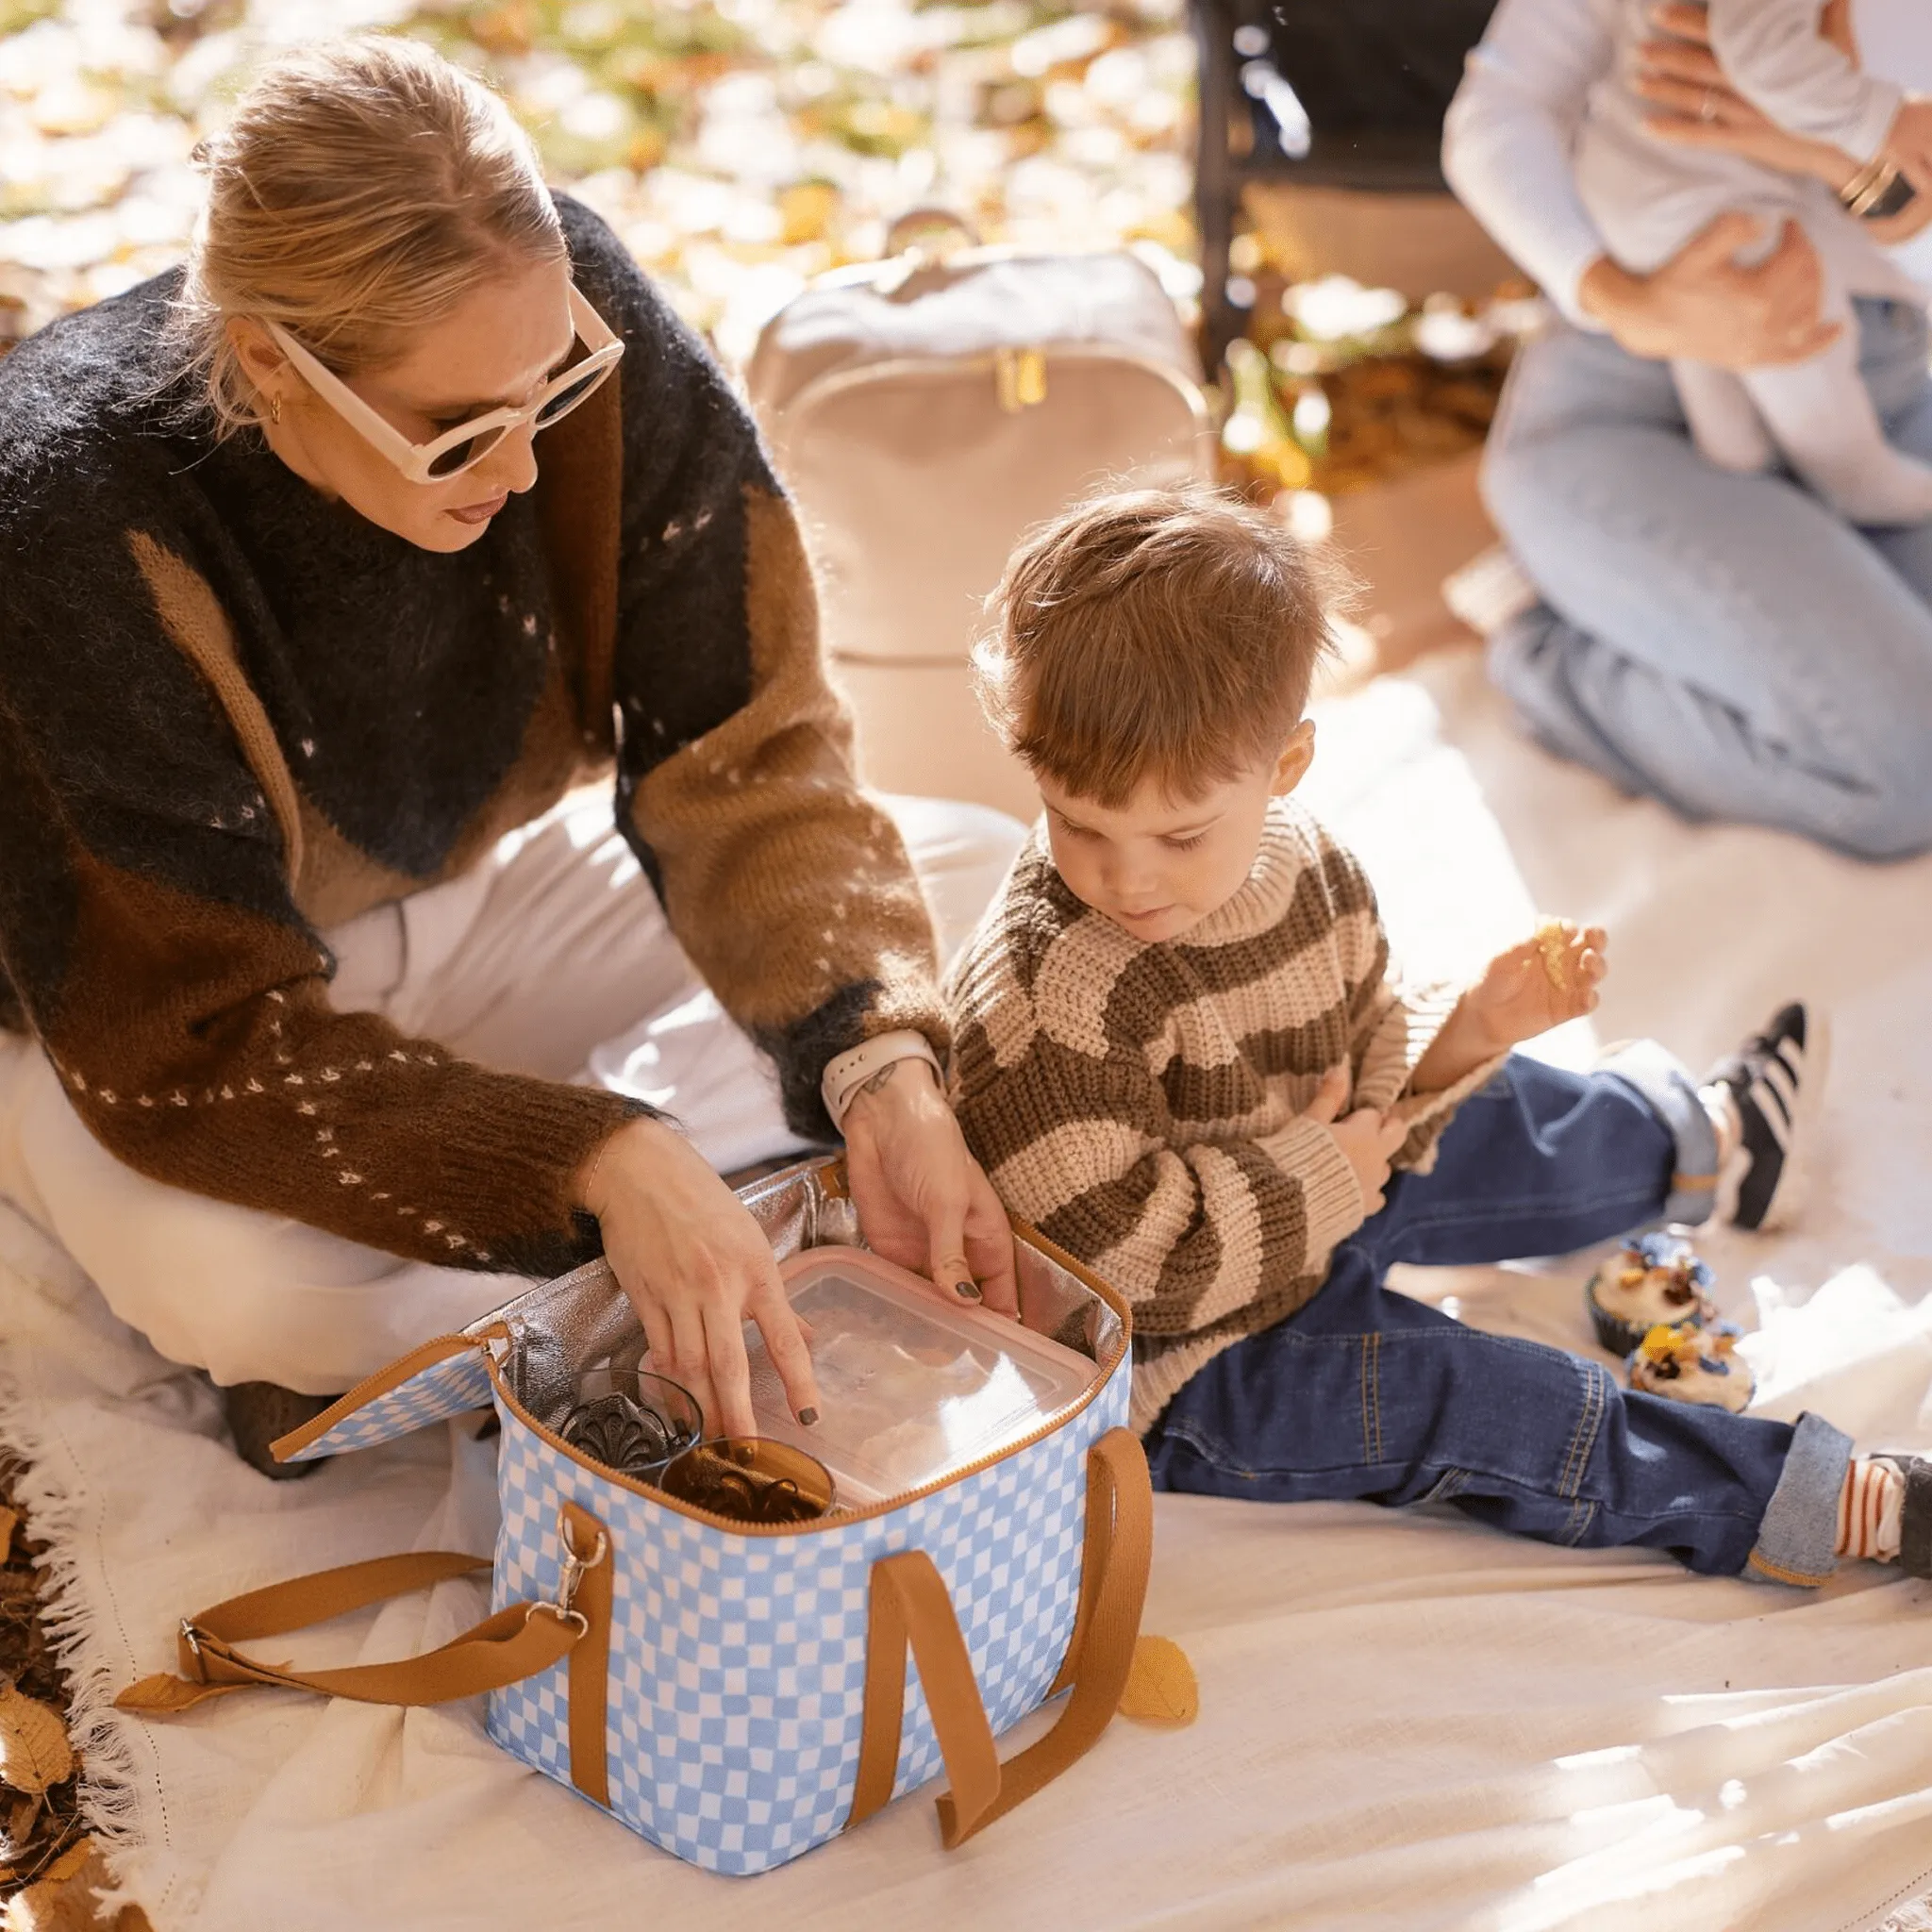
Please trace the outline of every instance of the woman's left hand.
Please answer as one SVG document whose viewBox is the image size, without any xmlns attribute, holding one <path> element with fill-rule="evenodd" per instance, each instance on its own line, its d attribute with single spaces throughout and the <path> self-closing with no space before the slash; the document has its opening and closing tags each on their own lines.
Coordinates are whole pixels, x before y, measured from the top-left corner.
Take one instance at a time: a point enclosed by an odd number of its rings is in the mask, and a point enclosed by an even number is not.
<svg viewBox="0 0 1932 1932">
<path fill-rule="evenodd" d="M 1661 36 L 1642 44 L 1635 89 L 1657 111 L 1645 121 L 1649 133 L 1673 144 L 1732 154 L 1780 173 L 1814 176 L 1838 192 L 1858 173 L 1859 162 L 1840 149 L 1787 133 L 1732 88 L 1710 47 L 1707 13 L 1704 7 L 1668 0 L 1650 14 Z M 1827 8 L 1823 30 L 1849 53 L 1844 8 Z"/>
<path fill-rule="evenodd" d="M 904 1059 L 889 1064 L 850 1101 L 843 1120 L 851 1192 L 866 1240 L 878 1255 L 931 1278 L 941 1291 L 1008 1316 L 1018 1314 L 1013 1242 L 1008 1219 L 991 1182 L 966 1147 L 963 1135 L 930 1067 L 923 1060 Z"/>
</svg>

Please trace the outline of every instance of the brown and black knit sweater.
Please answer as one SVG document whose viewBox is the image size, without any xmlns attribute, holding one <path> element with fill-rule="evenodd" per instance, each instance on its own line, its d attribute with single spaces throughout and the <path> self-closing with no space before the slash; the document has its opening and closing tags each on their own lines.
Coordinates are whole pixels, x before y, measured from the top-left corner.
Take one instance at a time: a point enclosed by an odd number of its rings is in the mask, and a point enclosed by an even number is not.
<svg viewBox="0 0 1932 1932">
<path fill-rule="evenodd" d="M 1489 1061 L 1450 1090 L 1415 1094 L 1409 1076 L 1455 1007 L 1460 988 L 1405 988 L 1394 972 L 1372 889 L 1357 861 L 1298 806 L 1275 803 L 1251 875 L 1232 899 L 1177 941 L 1145 943 L 1078 900 L 1060 878 L 1038 829 L 947 982 L 956 1037 L 953 1091 L 966 1137 L 1009 1208 L 1117 1286 L 1134 1307 L 1134 1424 L 1144 1432 L 1182 1384 L 1221 1349 L 1293 1313 L 1322 1287 L 1331 1251 L 1364 1220 L 1364 1198 L 1340 1145 L 1324 1125 L 1302 1117 L 1328 1069 L 1350 1069 L 1353 1107 L 1397 1108 L 1412 1125 L 1395 1165 L 1424 1169 L 1455 1106 L 1502 1064 Z"/>
<path fill-rule="evenodd" d="M 793 1124 L 826 1132 L 815 1085 L 826 1058 L 875 1032 L 914 1025 L 941 1040 L 928 914 L 894 828 L 853 786 L 847 721 L 822 676 L 814 594 L 794 523 L 746 416 L 707 355 L 594 215 L 558 197 L 578 287 L 627 344 L 616 379 L 536 443 L 541 479 L 460 555 L 423 552 L 310 489 L 251 434 L 216 445 L 191 392 L 165 384 L 158 346 L 175 275 L 55 324 L 0 362 L 0 1023 L 36 1034 L 90 1128 L 122 1160 L 157 1178 L 421 1259 L 547 1274 L 594 1249 L 595 1226 L 571 1208 L 568 1178 L 633 1105 L 610 1095 L 486 1070 L 330 1002 L 325 928 L 458 873 L 578 783 L 614 774 L 616 819 L 658 889 L 674 930 L 726 1007 L 775 1058 Z"/>
</svg>

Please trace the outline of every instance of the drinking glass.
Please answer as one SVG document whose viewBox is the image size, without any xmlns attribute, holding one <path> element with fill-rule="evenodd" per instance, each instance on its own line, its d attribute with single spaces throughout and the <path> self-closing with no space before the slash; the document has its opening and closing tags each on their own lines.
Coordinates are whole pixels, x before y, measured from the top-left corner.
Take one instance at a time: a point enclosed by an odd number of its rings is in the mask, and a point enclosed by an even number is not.
<svg viewBox="0 0 1932 1932">
<path fill-rule="evenodd" d="M 575 1403 L 558 1431 L 566 1442 L 594 1461 L 633 1479 L 657 1484 L 669 1463 L 701 1441 L 705 1429 L 701 1408 L 688 1391 L 667 1378 L 640 1370 L 603 1365 L 584 1371 L 577 1378 Z"/>
<path fill-rule="evenodd" d="M 811 1521 L 831 1512 L 835 1503 L 835 1487 L 829 1472 L 813 1457 L 782 1442 L 754 1438 L 719 1438 L 696 1443 L 666 1466 L 658 1484 L 667 1494 L 716 1515 L 745 1523 L 774 1524 Z"/>
</svg>

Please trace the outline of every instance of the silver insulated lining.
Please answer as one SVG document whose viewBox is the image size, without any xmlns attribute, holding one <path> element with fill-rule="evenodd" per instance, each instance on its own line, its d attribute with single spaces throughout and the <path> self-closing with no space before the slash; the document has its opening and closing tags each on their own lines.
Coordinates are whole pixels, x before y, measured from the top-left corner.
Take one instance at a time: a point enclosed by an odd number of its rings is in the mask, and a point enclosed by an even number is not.
<svg viewBox="0 0 1932 1932">
<path fill-rule="evenodd" d="M 628 1302 L 617 1288 L 607 1261 L 600 1259 L 525 1292 L 470 1326 L 470 1334 L 502 1323 L 511 1334 L 505 1374 L 519 1405 L 546 1427 L 557 1428 L 573 1406 L 577 1376 L 583 1369 L 608 1361 L 618 1368 L 637 1367 L 647 1352 L 645 1337 Z M 780 1260 L 810 1247 L 831 1244 L 862 1245 L 852 1203 L 826 1193 L 822 1177 L 834 1161 L 823 1158 L 784 1171 L 742 1189 L 739 1196 L 761 1225 Z M 1063 1267 L 1023 1244 L 1018 1249 L 1021 1314 L 1024 1324 L 1097 1362 L 1115 1354 L 1121 1342 L 1121 1320 L 1104 1301 Z"/>
</svg>

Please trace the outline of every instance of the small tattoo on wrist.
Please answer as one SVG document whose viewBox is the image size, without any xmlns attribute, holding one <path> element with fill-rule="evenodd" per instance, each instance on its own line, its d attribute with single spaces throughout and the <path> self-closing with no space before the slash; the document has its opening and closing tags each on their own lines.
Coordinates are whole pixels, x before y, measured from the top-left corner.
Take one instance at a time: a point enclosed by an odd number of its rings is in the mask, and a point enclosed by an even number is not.
<svg viewBox="0 0 1932 1932">
<path fill-rule="evenodd" d="M 888 1085 L 897 1071 L 907 1062 L 903 1059 L 895 1059 L 886 1064 L 863 1082 L 859 1091 L 864 1093 L 879 1093 Z"/>
</svg>

